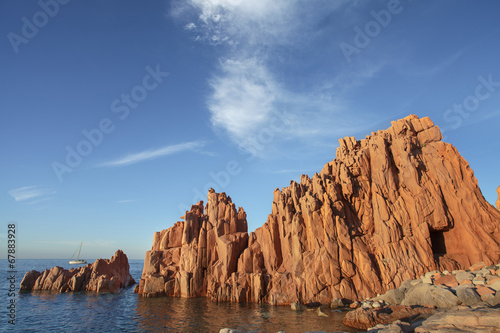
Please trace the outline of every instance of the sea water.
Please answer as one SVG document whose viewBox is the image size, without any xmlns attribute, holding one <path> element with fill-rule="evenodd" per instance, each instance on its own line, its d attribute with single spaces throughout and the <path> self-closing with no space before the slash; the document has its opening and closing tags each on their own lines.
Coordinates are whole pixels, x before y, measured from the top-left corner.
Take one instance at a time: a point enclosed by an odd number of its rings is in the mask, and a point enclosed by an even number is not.
<svg viewBox="0 0 500 333">
<path fill-rule="evenodd" d="M 336 311 L 328 312 L 329 317 L 319 317 L 315 311 L 292 311 L 289 306 L 273 306 L 262 304 L 231 303 L 227 302 L 215 303 L 205 298 L 186 299 L 165 297 L 161 298 L 142 298 L 133 293 L 133 287 L 127 288 L 116 294 L 100 294 L 80 292 L 72 292 L 60 294 L 47 292 L 19 293 L 19 285 L 25 273 L 30 270 L 42 271 L 57 266 L 68 269 L 76 265 L 68 265 L 68 260 L 17 260 L 15 264 L 15 273 L 9 273 L 8 260 L 1 260 L 0 283 L 0 331 L 29 332 L 218 332 L 222 328 L 231 328 L 245 331 L 272 332 L 284 331 L 288 333 L 314 331 L 338 332 L 336 331 L 357 332 L 344 326 L 341 321 L 346 313 Z M 142 272 L 143 260 L 129 260 L 131 276 L 138 282 Z M 15 325 L 10 324 L 11 304 L 13 298 L 15 306 Z M 15 279 L 15 296 L 9 295 L 10 280 L 14 274 Z"/>
</svg>

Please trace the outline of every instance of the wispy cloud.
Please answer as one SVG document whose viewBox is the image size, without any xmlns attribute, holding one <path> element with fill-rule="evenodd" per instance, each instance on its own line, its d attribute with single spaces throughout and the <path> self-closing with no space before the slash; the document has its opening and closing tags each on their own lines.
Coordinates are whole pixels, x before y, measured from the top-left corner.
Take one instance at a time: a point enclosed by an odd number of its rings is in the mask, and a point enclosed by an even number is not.
<svg viewBox="0 0 500 333">
<path fill-rule="evenodd" d="M 276 170 L 269 172 L 272 174 L 292 174 L 297 175 L 306 174 L 310 172 L 315 172 L 318 170 L 306 169 L 279 169 L 281 170 Z"/>
<path fill-rule="evenodd" d="M 348 116 L 343 96 L 352 88 L 358 86 L 380 70 L 380 66 L 351 70 L 347 73 L 325 73 L 324 69 L 315 69 L 307 72 L 306 78 L 300 82 L 294 82 L 292 73 L 308 66 L 309 56 L 323 57 L 310 52 L 312 40 L 324 33 L 324 22 L 329 20 L 347 1 L 322 1 L 280 0 L 271 1 L 263 0 L 248 1 L 244 0 L 184 0 L 174 2 L 170 14 L 183 23 L 185 30 L 190 32 L 195 40 L 219 48 L 222 52 L 216 71 L 208 81 L 211 92 L 206 101 L 213 129 L 226 133 L 236 145 L 245 149 L 245 143 L 257 136 L 263 128 L 268 128 L 275 114 L 286 112 L 286 126 L 273 131 L 274 145 L 287 140 L 300 138 L 302 143 L 312 142 L 319 136 L 335 136 L 344 128 L 351 125 L 346 123 Z M 350 115 L 356 112 L 350 109 Z"/>
<path fill-rule="evenodd" d="M 446 133 L 451 132 L 458 129 L 458 128 L 462 129 L 469 126 L 477 125 L 478 123 L 482 123 L 486 121 L 490 122 L 491 120 L 492 119 L 500 117 L 500 110 L 495 110 L 485 113 L 477 114 L 473 117 L 461 119 L 459 127 L 447 126 L 445 126 L 441 127 L 441 131 L 446 138 Z"/>
<path fill-rule="evenodd" d="M 27 186 L 14 189 L 9 191 L 8 194 L 12 196 L 16 202 L 22 202 L 30 204 L 34 204 L 46 201 L 51 200 L 56 193 L 55 191 L 39 187 L 40 186 Z"/>
<path fill-rule="evenodd" d="M 150 150 L 146 150 L 141 152 L 130 154 L 114 160 L 102 163 L 97 166 L 102 167 L 115 167 L 128 165 L 138 163 L 149 160 L 155 159 L 160 157 L 182 152 L 187 151 L 201 152 L 200 150 L 207 144 L 203 141 L 194 141 L 173 145 L 166 146 L 156 149 Z"/>
<path fill-rule="evenodd" d="M 119 204 L 123 203 L 127 203 L 134 202 L 137 200 L 128 199 L 126 200 L 119 200 L 115 202 L 117 203 L 121 203 Z"/>
<path fill-rule="evenodd" d="M 92 241 L 85 241 L 82 248 L 82 253 L 86 251 L 85 249 L 101 247 L 114 248 L 116 249 L 117 242 L 113 240 L 95 239 Z M 48 241 L 44 240 L 38 240 L 37 243 L 40 244 L 48 244 L 52 245 L 56 244 L 59 245 L 67 246 L 71 248 L 77 248 L 81 244 L 81 240 L 64 240 L 56 241 L 52 240 Z"/>
<path fill-rule="evenodd" d="M 437 63 L 430 67 L 416 66 L 415 65 L 411 66 L 411 65 L 407 63 L 399 70 L 403 73 L 409 75 L 421 77 L 433 77 L 448 68 L 452 65 L 462 56 L 463 52 L 461 49 L 445 59 L 438 63 Z"/>
<path fill-rule="evenodd" d="M 210 81 L 210 85 L 214 91 L 208 102 L 208 107 L 210 111 L 212 124 L 216 127 L 224 128 L 232 136 L 235 141 L 239 141 L 263 125 L 268 119 L 275 106 L 274 103 L 279 99 L 281 94 L 280 89 L 263 64 L 255 58 L 248 59 L 226 60 L 220 64 L 220 68 L 221 74 L 213 77 Z"/>
<path fill-rule="evenodd" d="M 273 1 L 263 0 L 255 0 L 251 1 L 243 0 L 180 0 L 173 2 L 171 14 L 176 17 L 190 22 L 185 25 L 185 29 L 193 32 L 195 40 L 202 41 L 214 45 L 222 44 L 243 46 L 247 44 L 274 43 L 285 43 L 288 41 L 284 38 L 293 28 L 298 28 L 298 24 L 290 25 L 291 19 L 300 3 L 296 0 L 277 0 Z"/>
</svg>

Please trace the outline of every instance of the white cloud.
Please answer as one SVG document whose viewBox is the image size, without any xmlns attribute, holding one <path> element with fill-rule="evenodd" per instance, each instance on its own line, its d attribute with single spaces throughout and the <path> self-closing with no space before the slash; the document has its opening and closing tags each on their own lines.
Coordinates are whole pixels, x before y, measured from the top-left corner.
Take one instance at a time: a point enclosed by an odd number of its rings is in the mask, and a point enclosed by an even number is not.
<svg viewBox="0 0 500 333">
<path fill-rule="evenodd" d="M 15 189 L 9 191 L 8 194 L 12 196 L 16 202 L 25 202 L 30 204 L 34 204 L 52 199 L 50 196 L 54 195 L 56 192 L 36 186 L 27 186 Z"/>
<path fill-rule="evenodd" d="M 211 119 L 213 126 L 225 129 L 235 141 L 241 140 L 263 125 L 269 118 L 274 108 L 275 101 L 280 98 L 280 90 L 275 81 L 267 71 L 267 68 L 255 58 L 250 59 L 228 60 L 221 63 L 220 68 L 221 74 L 213 77 L 210 81 L 210 85 L 213 89 L 213 93 L 208 102 L 208 107 L 211 113 Z"/>
<path fill-rule="evenodd" d="M 257 43 L 283 36 L 291 27 L 285 22 L 294 10 L 298 0 L 277 0 L 273 1 L 263 0 L 255 0 L 251 1 L 245 0 L 186 0 L 178 1 L 173 5 L 172 14 L 177 17 L 195 16 L 198 24 L 190 22 L 185 26 L 185 30 L 194 30 L 198 32 L 197 39 L 202 40 L 212 45 L 218 45 L 223 44 L 234 45 L 242 43 Z M 191 15 L 194 8 L 196 15 Z"/>
<path fill-rule="evenodd" d="M 187 26 L 186 24 L 184 28 L 187 30 L 192 30 L 196 28 L 196 24 L 195 24 L 191 22 L 192 23 L 188 23 Z"/>
<path fill-rule="evenodd" d="M 161 148 L 152 150 L 147 150 L 137 153 L 130 154 L 115 160 L 109 161 L 101 164 L 98 166 L 105 167 L 112 167 L 128 165 L 137 163 L 177 153 L 184 151 L 198 151 L 205 146 L 205 142 L 201 141 L 193 141 L 175 145 L 171 145 L 165 146 Z"/>
<path fill-rule="evenodd" d="M 261 0 L 187 0 L 175 2 L 171 13 L 176 19 L 188 22 L 184 27 L 193 34 L 196 41 L 207 43 L 221 49 L 223 53 L 216 71 L 208 81 L 212 90 L 206 101 L 213 127 L 228 134 L 232 141 L 241 148 L 248 150 L 247 143 L 257 137 L 263 128 L 267 128 L 274 114 L 287 112 L 286 127 L 273 132 L 273 145 L 287 140 L 300 139 L 302 144 L 313 144 L 319 137 L 335 136 L 346 128 L 363 126 L 362 121 L 352 124 L 347 123 L 355 111 L 347 112 L 343 96 L 351 89 L 360 85 L 379 71 L 382 66 L 344 70 L 335 73 L 336 64 L 332 62 L 330 70 L 327 62 L 321 69 L 305 71 L 309 55 L 322 57 L 309 48 L 312 39 L 323 32 L 324 23 L 343 5 L 345 1 Z M 302 71 L 302 76 L 306 78 L 303 82 L 292 82 L 287 78 L 296 78 L 295 71 Z M 295 52 L 305 57 L 292 58 Z"/>
</svg>

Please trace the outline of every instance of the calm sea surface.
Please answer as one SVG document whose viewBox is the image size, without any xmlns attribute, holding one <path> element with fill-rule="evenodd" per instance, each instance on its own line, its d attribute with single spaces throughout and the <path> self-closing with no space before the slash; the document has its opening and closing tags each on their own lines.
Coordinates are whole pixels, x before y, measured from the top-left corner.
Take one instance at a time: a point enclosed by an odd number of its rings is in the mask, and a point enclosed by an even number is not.
<svg viewBox="0 0 500 333">
<path fill-rule="evenodd" d="M 133 287 L 116 294 L 70 293 L 59 294 L 37 293 L 17 293 L 22 278 L 26 272 L 33 269 L 41 271 L 56 266 L 70 268 L 67 260 L 18 260 L 16 262 L 16 289 L 15 304 L 16 315 L 15 326 L 8 323 L 8 308 L 11 298 L 7 293 L 10 285 L 7 260 L 1 260 L 0 283 L 0 331 L 31 332 L 216 332 L 225 327 L 247 331 L 270 332 L 286 331 L 287 333 L 313 331 L 334 332 L 338 331 L 355 332 L 342 324 L 344 314 L 340 312 L 330 312 L 328 318 L 317 316 L 315 312 L 293 312 L 288 306 L 276 307 L 258 304 L 214 303 L 204 298 L 189 299 L 171 298 L 142 298 L 133 293 Z M 130 260 L 130 271 L 135 280 L 139 281 L 143 266 L 143 260 Z"/>
</svg>

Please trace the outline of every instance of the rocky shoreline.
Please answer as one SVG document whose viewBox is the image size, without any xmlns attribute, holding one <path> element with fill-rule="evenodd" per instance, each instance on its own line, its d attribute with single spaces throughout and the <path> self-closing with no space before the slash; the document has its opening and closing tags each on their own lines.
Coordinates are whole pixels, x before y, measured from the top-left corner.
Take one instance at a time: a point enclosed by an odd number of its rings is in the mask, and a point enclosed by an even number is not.
<svg viewBox="0 0 500 333">
<path fill-rule="evenodd" d="M 456 311 L 497 311 L 499 300 L 499 267 L 493 264 L 500 262 L 500 212 L 483 197 L 471 167 L 454 146 L 442 141 L 441 131 L 428 117 L 409 116 L 392 122 L 389 128 L 372 133 L 361 140 L 350 137 L 341 138 L 334 159 L 311 177 L 302 174 L 300 182 L 291 181 L 290 186 L 274 190 L 271 211 L 265 224 L 249 233 L 245 209 L 234 204 L 228 194 L 209 189 L 206 203 L 199 201 L 169 228 L 154 233 L 152 249 L 146 252 L 142 276 L 134 291 L 143 297 L 207 297 L 213 301 L 250 302 L 292 306 L 296 310 L 305 309 L 301 304 L 314 308 L 319 316 L 327 316 L 332 307 L 349 305 L 357 309 L 347 314 L 345 324 L 362 330 L 400 320 L 399 330 L 413 331 L 416 321 L 421 326 L 444 309 Z"/>
<path fill-rule="evenodd" d="M 472 266 L 467 270 L 443 271 L 431 271 L 417 279 L 405 281 L 399 288 L 390 290 L 384 294 L 365 301 L 359 304 L 359 308 L 347 314 L 343 321 L 346 326 L 362 329 L 369 329 L 373 332 L 420 332 L 438 331 L 442 329 L 459 329 L 463 331 L 477 332 L 480 328 L 491 331 L 500 330 L 500 264 L 488 266 L 484 263 L 479 263 Z M 377 326 L 381 325 L 392 324 L 387 327 Z M 398 323 L 390 324 L 399 319 Z M 400 327 L 399 331 L 395 326 Z"/>
<path fill-rule="evenodd" d="M 392 289 L 383 294 L 361 302 L 354 302 L 344 299 L 336 299 L 329 305 L 311 303 L 307 304 L 294 303 L 290 306 L 292 311 L 310 311 L 321 317 L 328 316 L 328 313 L 341 309 L 348 311 L 343 321 L 344 325 L 371 333 L 422 333 L 433 332 L 437 333 L 454 332 L 500 332 L 500 264 L 488 266 L 484 263 L 478 263 L 466 270 L 444 271 L 431 271 L 417 279 L 407 280 L 398 288 Z M 223 328 L 218 333 L 239 333 L 243 331 L 227 328 Z"/>
</svg>

